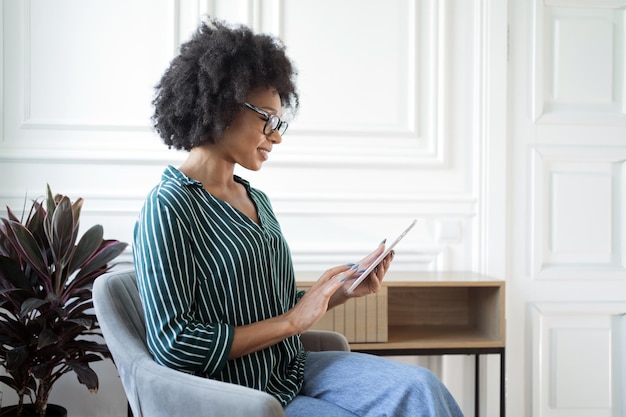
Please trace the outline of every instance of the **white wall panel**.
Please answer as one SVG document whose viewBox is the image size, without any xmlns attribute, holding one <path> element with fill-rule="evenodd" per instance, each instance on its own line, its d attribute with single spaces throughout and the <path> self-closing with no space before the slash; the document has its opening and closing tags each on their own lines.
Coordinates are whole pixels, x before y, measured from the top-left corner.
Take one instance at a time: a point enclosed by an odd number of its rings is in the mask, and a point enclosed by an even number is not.
<svg viewBox="0 0 626 417">
<path fill-rule="evenodd" d="M 8 144 L 18 148 L 33 146 L 51 149 L 82 149 L 105 148 L 105 138 L 119 147 L 125 142 L 113 139 L 137 136 L 137 131 L 145 132 L 139 137 L 150 137 L 150 102 L 144 99 L 152 96 L 152 91 L 162 68 L 173 54 L 176 39 L 174 10 L 170 1 L 138 1 L 131 4 L 121 1 L 101 1 L 85 3 L 73 0 L 60 0 L 53 2 L 30 0 L 22 2 L 7 2 L 6 7 L 12 23 L 8 29 L 14 43 L 5 51 L 11 63 L 5 74 L 6 79 L 5 100 L 10 104 L 5 119 L 5 138 Z M 135 19 L 149 7 L 151 19 Z M 67 11 L 59 16 L 58 9 Z"/>
<path fill-rule="evenodd" d="M 158 80 L 159 68 L 165 58 L 171 55 L 173 46 L 171 20 L 167 18 L 170 11 L 168 2 L 141 1 L 130 2 L 99 2 L 94 4 L 69 0 L 66 5 L 58 2 L 33 1 L 25 2 L 24 51 L 24 107 L 25 113 L 22 127 L 30 129 L 73 129 L 121 129 L 140 128 L 149 129 L 150 103 L 143 99 L 153 91 L 149 80 Z M 149 21 L 138 21 L 134 18 L 148 7 L 152 8 L 151 15 L 163 23 L 170 22 L 170 27 L 157 26 Z M 56 8 L 65 6 L 67 11 L 62 22 L 58 22 L 53 31 L 47 23 Z M 126 33 L 134 33 L 133 38 L 128 38 Z"/>
<path fill-rule="evenodd" d="M 546 239 L 549 243 L 546 258 L 547 263 L 610 263 L 612 259 L 612 228 L 614 221 L 612 202 L 614 171 L 611 163 L 567 162 L 563 163 L 555 162 L 550 165 L 550 177 L 548 186 L 550 187 L 550 227 Z"/>
<path fill-rule="evenodd" d="M 537 279 L 580 279 L 589 277 L 588 268 L 594 268 L 593 279 L 623 279 L 626 275 L 624 253 L 623 249 L 626 244 L 626 235 L 623 228 L 625 199 L 624 164 L 626 157 L 626 148 L 606 148 L 558 147 L 538 146 L 531 151 L 532 173 L 534 179 L 531 187 L 532 199 L 531 219 L 532 223 L 532 272 Z"/>
<path fill-rule="evenodd" d="M 593 17 L 587 14 L 583 17 L 577 16 L 554 16 L 552 22 L 553 26 L 552 63 L 552 92 L 551 97 L 554 103 L 579 103 L 588 104 L 601 103 L 612 104 L 614 97 L 614 41 L 615 36 L 613 19 L 602 16 Z M 588 76 L 594 74 L 593 78 Z"/>
<path fill-rule="evenodd" d="M 533 54 L 534 86 L 534 96 L 531 110 L 534 117 L 543 123 L 573 122 L 578 123 L 626 123 L 623 117 L 625 106 L 624 92 L 626 74 L 624 60 L 625 33 L 624 28 L 624 1 L 613 1 L 603 2 L 567 0 L 547 1 L 535 0 L 535 42 Z"/>
<path fill-rule="evenodd" d="M 611 328 L 588 328 L 580 327 L 575 329 L 565 328 L 555 328 L 551 330 L 551 355 L 550 406 L 557 409 L 585 408 L 606 409 L 611 407 L 612 382 L 611 377 Z M 581 384 L 580 379 L 594 381 L 593 385 Z"/>
<path fill-rule="evenodd" d="M 594 304 L 590 303 L 539 303 L 531 306 L 532 342 L 532 401 L 534 417 L 580 417 L 584 416 L 613 417 L 621 415 L 621 388 L 623 380 L 623 353 L 621 347 L 624 341 L 623 324 L 623 315 L 626 311 L 626 304 L 619 303 Z"/>
<path fill-rule="evenodd" d="M 450 46 L 445 35 L 450 24 L 449 3 L 433 1 L 398 1 L 387 3 L 382 8 L 379 2 L 356 0 L 337 2 L 331 0 L 317 1 L 297 1 L 284 1 L 284 22 L 282 35 L 300 72 L 299 79 L 302 95 L 302 105 L 293 133 L 298 136 L 298 142 L 283 155 L 290 158 L 291 152 L 298 153 L 299 157 L 323 161 L 325 155 L 341 154 L 343 163 L 353 162 L 372 164 L 388 163 L 401 164 L 440 164 L 444 162 L 444 136 L 441 113 L 445 108 L 445 91 L 448 73 L 445 67 L 445 52 Z M 359 24 L 346 29 L 346 16 L 357 10 Z M 339 37 L 320 36 L 320 30 L 345 34 Z M 322 19 L 325 23 L 322 29 L 318 24 Z M 344 59 L 348 53 L 350 60 Z"/>
</svg>

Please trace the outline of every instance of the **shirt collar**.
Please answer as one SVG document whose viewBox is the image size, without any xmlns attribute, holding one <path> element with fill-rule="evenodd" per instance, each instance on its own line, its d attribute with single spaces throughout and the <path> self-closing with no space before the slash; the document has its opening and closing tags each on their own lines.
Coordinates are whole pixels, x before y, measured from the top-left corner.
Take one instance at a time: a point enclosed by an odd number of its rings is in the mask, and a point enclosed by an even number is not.
<svg viewBox="0 0 626 417">
<path fill-rule="evenodd" d="M 168 165 L 163 174 L 162 177 L 163 180 L 173 180 L 178 182 L 182 185 L 199 186 L 203 186 L 200 182 L 194 179 L 189 177 L 173 166 L 172 165 Z M 236 175 L 233 176 L 235 181 L 241 184 L 249 191 L 250 189 L 250 185 L 248 181 Z"/>
<path fill-rule="evenodd" d="M 173 180 L 180 183 L 182 185 L 197 185 L 201 186 L 200 182 L 187 176 L 172 165 L 168 165 L 164 172 L 162 176 L 162 180 Z"/>
</svg>

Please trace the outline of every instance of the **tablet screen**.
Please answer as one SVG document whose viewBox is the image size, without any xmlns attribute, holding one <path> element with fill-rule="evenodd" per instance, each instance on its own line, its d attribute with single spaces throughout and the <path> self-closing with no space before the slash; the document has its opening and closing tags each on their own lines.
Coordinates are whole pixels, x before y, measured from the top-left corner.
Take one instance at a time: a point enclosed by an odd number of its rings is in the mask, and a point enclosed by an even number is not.
<svg viewBox="0 0 626 417">
<path fill-rule="evenodd" d="M 387 255 L 397 244 L 401 240 L 402 240 L 415 224 L 416 220 L 414 219 L 409 225 L 390 245 L 386 247 L 384 251 L 351 285 L 346 292 L 346 294 L 352 293 L 357 286 L 373 271 L 376 267 Z"/>
</svg>

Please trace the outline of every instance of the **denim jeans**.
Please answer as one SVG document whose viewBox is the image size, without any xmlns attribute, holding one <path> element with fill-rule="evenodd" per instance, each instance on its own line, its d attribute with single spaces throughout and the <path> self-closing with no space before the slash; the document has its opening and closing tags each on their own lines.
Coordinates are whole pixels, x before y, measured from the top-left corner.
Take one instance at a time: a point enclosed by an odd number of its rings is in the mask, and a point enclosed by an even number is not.
<svg viewBox="0 0 626 417">
<path fill-rule="evenodd" d="M 298 396 L 284 408 L 287 417 L 340 417 L 345 416 L 376 417 L 463 417 L 462 412 L 448 390 L 434 374 L 425 368 L 395 361 L 377 356 L 352 352 L 326 352 L 309 352 L 305 365 L 304 384 Z"/>
</svg>

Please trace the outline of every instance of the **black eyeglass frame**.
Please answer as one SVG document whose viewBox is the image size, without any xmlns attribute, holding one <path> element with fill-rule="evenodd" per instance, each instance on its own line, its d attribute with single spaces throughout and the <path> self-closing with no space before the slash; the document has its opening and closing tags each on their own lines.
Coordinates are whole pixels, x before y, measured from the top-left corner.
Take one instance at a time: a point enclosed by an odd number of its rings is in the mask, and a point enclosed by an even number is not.
<svg viewBox="0 0 626 417">
<path fill-rule="evenodd" d="M 266 122 L 263 129 L 263 133 L 268 137 L 276 131 L 282 136 L 284 135 L 288 127 L 288 123 L 276 115 L 267 112 L 262 109 L 247 102 L 244 102 L 246 107 L 260 115 L 264 116 Z M 275 125 L 274 129 L 271 125 Z"/>
</svg>

